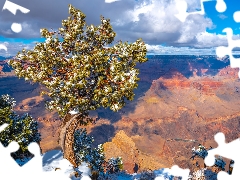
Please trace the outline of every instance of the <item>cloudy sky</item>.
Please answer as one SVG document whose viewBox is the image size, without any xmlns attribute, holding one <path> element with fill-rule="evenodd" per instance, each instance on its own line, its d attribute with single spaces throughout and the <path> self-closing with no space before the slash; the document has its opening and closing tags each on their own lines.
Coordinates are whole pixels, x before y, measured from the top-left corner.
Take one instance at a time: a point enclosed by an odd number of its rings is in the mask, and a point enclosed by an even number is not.
<svg viewBox="0 0 240 180">
<path fill-rule="evenodd" d="M 110 19 L 114 30 L 117 34 L 115 41 L 121 40 L 133 42 L 140 38 L 147 44 L 148 54 L 215 54 L 215 48 L 218 46 L 228 46 L 226 34 L 221 31 L 225 28 L 230 26 L 233 30 L 234 38 L 238 39 L 240 31 L 240 23 L 234 21 L 234 13 L 240 10 L 240 0 L 219 0 L 218 3 L 225 2 L 227 9 L 223 12 L 218 12 L 216 6 L 218 0 L 203 0 L 204 14 L 199 13 L 190 15 L 186 17 L 185 21 L 179 20 L 175 15 L 184 11 L 183 3 L 187 2 L 187 12 L 191 13 L 196 12 L 201 10 L 201 0 L 121 0 L 113 2 L 112 0 L 21 0 L 0 0 L 0 7 L 2 7 L 0 14 L 0 44 L 7 46 L 7 51 L 0 48 L 0 56 L 5 56 L 16 55 L 16 53 L 24 48 L 32 49 L 36 42 L 44 41 L 40 36 L 40 28 L 55 29 L 61 27 L 61 21 L 68 18 L 68 4 L 71 4 L 82 11 L 86 16 L 86 21 L 88 25 L 92 24 L 96 25 L 100 24 L 100 15 Z M 6 3 L 10 4 L 11 2 L 30 10 L 27 14 L 18 10 L 15 15 L 6 7 Z M 11 28 L 12 23 L 19 23 L 22 27 L 22 31 L 18 33 L 14 32 Z"/>
</svg>

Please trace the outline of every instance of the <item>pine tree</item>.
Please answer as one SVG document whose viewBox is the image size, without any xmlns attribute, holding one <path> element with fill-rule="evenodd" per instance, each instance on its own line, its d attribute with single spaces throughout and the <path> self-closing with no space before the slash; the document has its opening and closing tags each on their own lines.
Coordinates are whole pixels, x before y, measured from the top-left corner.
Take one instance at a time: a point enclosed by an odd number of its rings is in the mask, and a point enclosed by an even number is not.
<svg viewBox="0 0 240 180">
<path fill-rule="evenodd" d="M 11 118 L 9 117 L 13 116 L 13 111 L 12 113 L 13 108 L 15 105 L 16 101 L 7 94 L 8 95 L 2 95 L 0 99 L 0 125 L 5 124 L 3 123 L 8 123 L 8 125 L 11 121 Z"/>
<path fill-rule="evenodd" d="M 119 41 L 116 45 L 112 45 L 116 34 L 110 24 L 110 20 L 101 16 L 101 24 L 97 26 L 92 25 L 88 26 L 85 22 L 85 15 L 79 10 L 69 4 L 69 11 L 70 17 L 62 22 L 62 27 L 55 31 L 50 31 L 45 28 L 40 30 L 41 34 L 46 40 L 42 43 L 37 43 L 33 50 L 23 50 L 17 54 L 15 58 L 8 62 L 14 69 L 17 76 L 25 78 L 25 80 L 30 80 L 44 85 L 46 90 L 41 93 L 48 96 L 52 99 L 46 102 L 46 108 L 50 110 L 57 110 L 63 121 L 59 138 L 59 143 L 63 150 L 64 155 L 72 164 L 73 149 L 72 144 L 74 131 L 78 124 L 85 125 L 94 120 L 88 117 L 90 110 L 95 110 L 101 107 L 105 108 L 110 107 L 111 110 L 116 111 L 120 110 L 125 104 L 126 99 L 133 100 L 134 95 L 133 91 L 137 86 L 139 70 L 134 68 L 138 62 L 142 63 L 147 61 L 146 55 L 147 49 L 145 44 L 140 38 L 133 43 Z M 67 118 L 70 112 L 76 115 L 72 118 Z M 72 131 L 68 131 L 71 127 Z"/>
<path fill-rule="evenodd" d="M 92 136 L 88 136 L 85 128 L 81 128 L 81 129 L 76 130 L 74 136 L 74 150 L 77 164 L 79 165 L 83 162 L 88 162 L 90 165 L 92 170 L 100 171 L 103 172 L 103 168 L 102 166 L 104 162 L 105 157 L 103 152 L 103 148 L 102 144 L 98 145 L 98 147 L 96 148 L 92 148 L 92 143 L 94 142 L 94 138 Z"/>
<path fill-rule="evenodd" d="M 17 141 L 20 147 L 19 150 L 15 153 L 13 154 L 14 158 L 16 158 L 21 155 L 25 155 L 29 156 L 31 154 L 27 151 L 27 147 L 31 142 L 35 142 L 39 143 L 41 139 L 40 137 L 40 133 L 38 131 L 38 124 L 29 114 L 25 114 L 22 116 L 17 115 L 13 110 L 13 108 L 15 104 L 14 98 L 12 98 L 8 95 L 4 95 L 0 96 L 0 125 L 2 125 L 5 123 L 10 124 L 1 132 L 0 133 L 0 141 L 5 147 L 9 145 L 12 141 Z"/>
<path fill-rule="evenodd" d="M 92 170 L 92 174 L 96 173 L 98 175 L 97 176 L 102 173 L 104 173 L 104 167 L 105 157 L 103 148 L 102 144 L 98 145 L 98 147 L 96 148 L 92 148 L 92 143 L 94 142 L 94 138 L 92 136 L 88 136 L 85 128 L 81 128 L 81 129 L 76 130 L 74 134 L 74 151 L 77 165 L 79 165 L 83 162 L 87 162 L 88 163 L 91 170 Z"/>
<path fill-rule="evenodd" d="M 123 170 L 123 164 L 122 159 L 121 157 L 111 158 L 107 161 L 106 162 L 105 158 L 103 146 L 101 143 L 97 148 L 92 148 L 92 143 L 94 142 L 94 138 L 91 136 L 87 135 L 87 132 L 85 128 L 81 128 L 81 129 L 76 130 L 74 136 L 74 151 L 76 159 L 75 161 L 76 161 L 78 166 L 83 162 L 84 162 L 88 163 L 90 168 L 92 171 L 93 178 L 96 178 L 100 176 L 105 179 L 109 174 L 117 173 Z"/>
</svg>

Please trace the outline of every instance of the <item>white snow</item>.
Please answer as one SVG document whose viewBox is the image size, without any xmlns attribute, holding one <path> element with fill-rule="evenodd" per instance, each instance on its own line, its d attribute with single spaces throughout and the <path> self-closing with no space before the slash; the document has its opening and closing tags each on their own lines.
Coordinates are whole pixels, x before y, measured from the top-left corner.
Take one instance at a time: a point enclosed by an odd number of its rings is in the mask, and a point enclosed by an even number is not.
<svg viewBox="0 0 240 180">
<path fill-rule="evenodd" d="M 60 173 L 57 172 L 61 172 L 61 175 L 65 177 L 62 177 L 62 179 L 69 179 L 69 178 L 73 180 L 91 180 L 90 176 L 89 178 L 90 173 L 90 169 L 88 168 L 86 163 L 82 163 L 82 165 L 78 167 L 78 171 L 82 172 L 82 177 L 80 178 L 76 178 L 74 175 L 74 169 L 71 163 L 67 160 L 63 158 L 63 155 L 61 151 L 59 150 L 53 150 L 48 152 L 47 151 L 44 155 L 43 153 L 43 171 L 48 172 L 56 173 L 56 175 Z"/>
<path fill-rule="evenodd" d="M 63 158 L 63 153 L 59 150 L 51 150 L 42 155 L 43 171 L 44 172 L 46 172 L 46 180 L 50 178 L 54 177 L 54 179 L 63 180 L 91 180 L 90 176 L 91 172 L 89 168 L 87 167 L 87 163 L 82 163 L 78 168 L 74 169 L 71 163 L 67 160 Z M 173 174 L 176 174 L 173 171 L 174 168 L 171 169 L 167 168 L 163 168 L 152 172 L 155 174 L 155 180 L 173 180 L 174 178 Z M 112 179 L 121 180 L 139 180 L 141 175 L 140 173 L 129 174 L 121 172 L 123 173 L 113 174 L 114 178 Z M 212 179 L 216 178 L 216 174 L 211 172 L 210 171 L 206 169 L 202 169 L 197 172 L 193 173 L 194 178 L 195 177 L 200 177 L 204 175 L 210 177 L 208 178 Z M 73 173 L 77 171 L 80 175 L 81 173 L 81 177 L 75 177 Z M 28 161 L 28 159 L 25 160 Z"/>
<path fill-rule="evenodd" d="M 77 170 L 82 173 L 82 177 L 81 178 L 77 178 L 73 175 L 74 171 L 73 167 L 69 161 L 63 158 L 63 153 L 59 150 L 52 150 L 42 155 L 43 159 L 43 171 L 48 172 L 56 173 L 56 176 L 61 170 L 65 176 L 66 179 L 79 180 L 91 180 L 90 175 L 91 174 L 90 170 L 87 166 L 87 163 L 83 163 L 79 166 Z M 166 168 L 167 169 L 163 169 L 155 170 L 154 173 L 156 176 L 155 180 L 169 180 L 173 178 L 173 177 L 170 173 L 170 169 Z M 131 174 L 120 173 L 116 176 L 118 180 L 139 180 L 140 176 L 140 174 L 135 174 L 137 173 Z"/>
<path fill-rule="evenodd" d="M 68 112 L 72 115 L 74 115 L 79 113 L 79 109 L 77 108 L 76 108 L 73 110 Z"/>
</svg>

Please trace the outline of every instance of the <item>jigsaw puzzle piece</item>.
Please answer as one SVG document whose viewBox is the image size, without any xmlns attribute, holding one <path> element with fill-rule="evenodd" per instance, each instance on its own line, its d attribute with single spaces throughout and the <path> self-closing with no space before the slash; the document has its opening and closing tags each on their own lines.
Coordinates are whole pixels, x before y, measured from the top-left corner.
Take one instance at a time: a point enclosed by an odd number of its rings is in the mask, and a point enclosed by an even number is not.
<svg viewBox="0 0 240 180">
<path fill-rule="evenodd" d="M 4 163 L 0 163 L 0 174 L 3 178 L 4 177 L 3 174 L 10 175 L 14 180 L 13 176 L 14 176 L 12 172 L 19 168 L 19 166 L 16 162 L 11 156 L 12 151 L 13 152 L 16 152 L 19 148 L 19 146 L 17 142 L 12 142 L 6 147 L 4 147 L 0 142 L 0 156 L 1 162 L 6 162 Z"/>
<path fill-rule="evenodd" d="M 182 180 L 188 180 L 189 175 L 190 171 L 189 169 L 183 169 L 176 165 L 175 165 L 173 166 L 172 166 L 170 170 L 171 170 L 171 174 L 174 176 L 178 176 L 182 177 Z"/>
<path fill-rule="evenodd" d="M 1 161 L 0 166 L 0 178 L 4 180 L 7 179 L 15 179 L 24 180 L 39 179 L 50 180 L 54 179 L 63 180 L 70 180 L 70 178 L 65 175 L 63 171 L 56 171 L 48 173 L 49 172 L 44 172 L 42 166 L 43 163 L 39 145 L 35 142 L 32 142 L 28 147 L 29 152 L 33 154 L 34 156 L 33 158 L 21 167 L 19 166 L 15 160 L 11 157 L 11 152 L 15 152 L 19 149 L 19 145 L 17 142 L 13 141 L 6 147 L 4 147 L 0 142 L 0 157 Z M 0 128 L 0 132 L 4 130 L 8 125 L 9 124 L 3 124 Z M 68 164 L 66 162 L 60 167 L 64 169 L 69 163 L 68 161 Z"/>
<path fill-rule="evenodd" d="M 201 8 L 201 10 L 199 11 L 192 12 L 188 13 L 187 11 L 188 5 L 187 7 L 187 2 L 184 0 L 176 0 L 176 6 L 179 13 L 174 15 L 176 16 L 174 17 L 177 17 L 181 22 L 185 22 L 185 21 L 187 17 L 187 16 L 191 15 L 196 14 L 204 15 L 205 13 L 204 7 L 203 3 L 209 1 L 213 1 L 211 0 L 200 0 Z M 218 12 L 222 13 L 226 11 L 227 7 L 225 1 L 223 0 L 217 0 L 217 2 L 215 8 Z"/>
<path fill-rule="evenodd" d="M 23 164 L 22 170 L 23 170 L 29 173 L 30 174 L 34 173 L 34 174 L 38 173 L 42 173 L 43 172 L 42 165 L 42 159 L 39 145 L 35 142 L 31 142 L 33 143 L 30 143 L 28 147 L 28 151 L 33 154 L 34 154 L 34 157 L 24 165 Z"/>
<path fill-rule="evenodd" d="M 42 158 L 40 152 L 40 148 L 38 144 L 36 143 L 32 143 L 28 146 L 28 150 L 33 154 L 34 154 L 34 158 L 33 158 L 27 163 L 22 167 L 20 167 L 11 155 L 11 153 L 15 152 L 19 149 L 19 145 L 17 142 L 13 141 L 6 147 L 4 147 L 0 142 L 0 156 L 1 162 L 6 162 L 4 163 L 0 163 L 0 176 L 3 177 L 8 177 L 8 179 L 26 179 L 26 176 L 31 177 L 37 176 L 35 175 L 39 173 L 41 174 L 42 172 Z M 9 124 L 3 124 L 0 128 L 0 132 L 4 130 L 8 125 Z"/>
<path fill-rule="evenodd" d="M 233 32 L 231 28 L 226 28 L 221 32 L 225 32 L 227 36 L 228 44 L 229 46 L 228 47 L 222 46 L 217 47 L 216 49 L 216 53 L 218 57 L 223 57 L 227 55 L 229 55 L 229 57 L 232 53 L 232 48 L 231 50 L 232 46 L 233 40 L 232 41 Z"/>
<path fill-rule="evenodd" d="M 235 180 L 239 179 L 240 175 L 240 173 L 236 171 L 238 169 L 235 169 L 235 173 L 231 175 L 226 172 L 222 171 L 219 172 L 217 176 L 217 179 L 220 180 Z"/>
<path fill-rule="evenodd" d="M 233 55 L 232 50 L 235 48 L 240 47 L 240 39 L 236 40 L 233 40 L 233 30 L 230 28 L 226 28 L 222 31 L 226 33 L 228 42 L 228 47 L 220 46 L 216 48 L 216 53 L 218 57 L 225 57 L 223 56 L 228 55 L 230 60 L 230 64 L 231 68 L 240 68 L 240 58 L 235 58 Z M 238 74 L 239 76 L 240 79 L 240 70 Z"/>
<path fill-rule="evenodd" d="M 176 16 L 174 17 L 176 17 L 182 22 L 184 22 L 186 19 L 188 15 L 187 11 L 186 13 L 187 9 L 187 2 L 183 0 L 179 1 L 177 1 L 176 4 L 177 9 L 179 13 L 174 15 Z"/>
<path fill-rule="evenodd" d="M 10 1 L 6 0 L 2 10 L 3 10 L 7 9 L 8 10 L 15 15 L 16 15 L 17 10 L 19 10 L 23 13 L 29 13 L 30 11 L 30 10 L 14 3 Z"/>
<path fill-rule="evenodd" d="M 231 180 L 232 179 L 238 179 L 236 178 L 240 177 L 240 172 L 236 170 L 240 169 L 240 158 L 239 154 L 240 144 L 240 139 L 237 139 L 229 143 L 225 143 L 225 137 L 223 133 L 217 133 L 214 138 L 216 139 L 214 140 L 218 143 L 218 147 L 214 149 L 212 149 L 208 151 L 208 155 L 205 159 L 205 164 L 208 166 L 213 166 L 215 161 L 215 155 L 219 155 L 226 158 L 230 159 L 234 159 L 234 168 L 232 172 L 232 175 L 229 175 L 224 172 L 218 173 L 218 179 L 227 179 Z"/>
<path fill-rule="evenodd" d="M 233 176 L 228 174 L 227 172 L 221 171 L 220 171 L 217 176 L 218 180 L 236 180 L 236 177 Z"/>
<path fill-rule="evenodd" d="M 218 12 L 222 13 L 226 11 L 227 7 L 225 2 L 223 1 L 225 0 L 217 0 L 216 6 L 215 7 Z"/>
<path fill-rule="evenodd" d="M 233 15 L 234 21 L 238 23 L 240 23 L 240 11 L 236 11 Z"/>
<path fill-rule="evenodd" d="M 228 47 L 222 46 L 220 46 L 216 48 L 216 53 L 218 57 L 222 58 L 227 55 L 229 51 Z"/>
</svg>

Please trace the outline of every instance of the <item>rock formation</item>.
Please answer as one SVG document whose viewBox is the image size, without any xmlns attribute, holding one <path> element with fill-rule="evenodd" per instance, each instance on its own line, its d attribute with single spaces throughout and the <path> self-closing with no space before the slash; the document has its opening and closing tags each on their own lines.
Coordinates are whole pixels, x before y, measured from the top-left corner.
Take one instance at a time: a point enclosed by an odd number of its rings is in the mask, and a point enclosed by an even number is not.
<svg viewBox="0 0 240 180">
<path fill-rule="evenodd" d="M 148 62 L 143 65 L 137 63 L 137 67 L 140 69 L 139 79 L 140 77 L 139 85 L 135 92 L 134 100 L 126 103 L 126 106 L 119 111 L 115 113 L 107 109 L 101 108 L 89 114 L 93 117 L 99 117 L 99 121 L 86 127 L 89 134 L 94 136 L 94 146 L 104 142 L 105 153 L 107 158 L 119 156 L 123 158 L 124 166 L 125 170 L 132 173 L 136 162 L 139 166 L 139 171 L 146 169 L 153 169 L 170 167 L 175 164 L 183 168 L 194 168 L 194 163 L 190 160 L 192 148 L 200 143 L 207 147 L 216 147 L 217 145 L 214 140 L 214 135 L 220 131 L 226 134 L 227 141 L 233 140 L 239 137 L 240 103 L 239 99 L 240 97 L 240 82 L 238 79 L 238 68 L 233 69 L 229 67 L 229 60 L 219 61 L 212 57 L 208 56 L 198 59 L 194 57 L 168 56 L 162 57 L 151 57 Z M 59 148 L 57 141 L 61 122 L 60 122 L 56 112 L 50 112 L 44 109 L 44 101 L 46 97 L 42 98 L 39 94 L 41 86 L 37 84 L 31 84 L 10 74 L 2 76 L 0 73 L 0 94 L 8 93 L 13 96 L 17 101 L 17 105 L 15 108 L 19 114 L 28 112 L 36 118 L 39 118 L 42 140 L 41 145 L 43 152 L 55 148 Z M 0 61 L 1 70 L 6 72 L 4 63 Z"/>
</svg>

